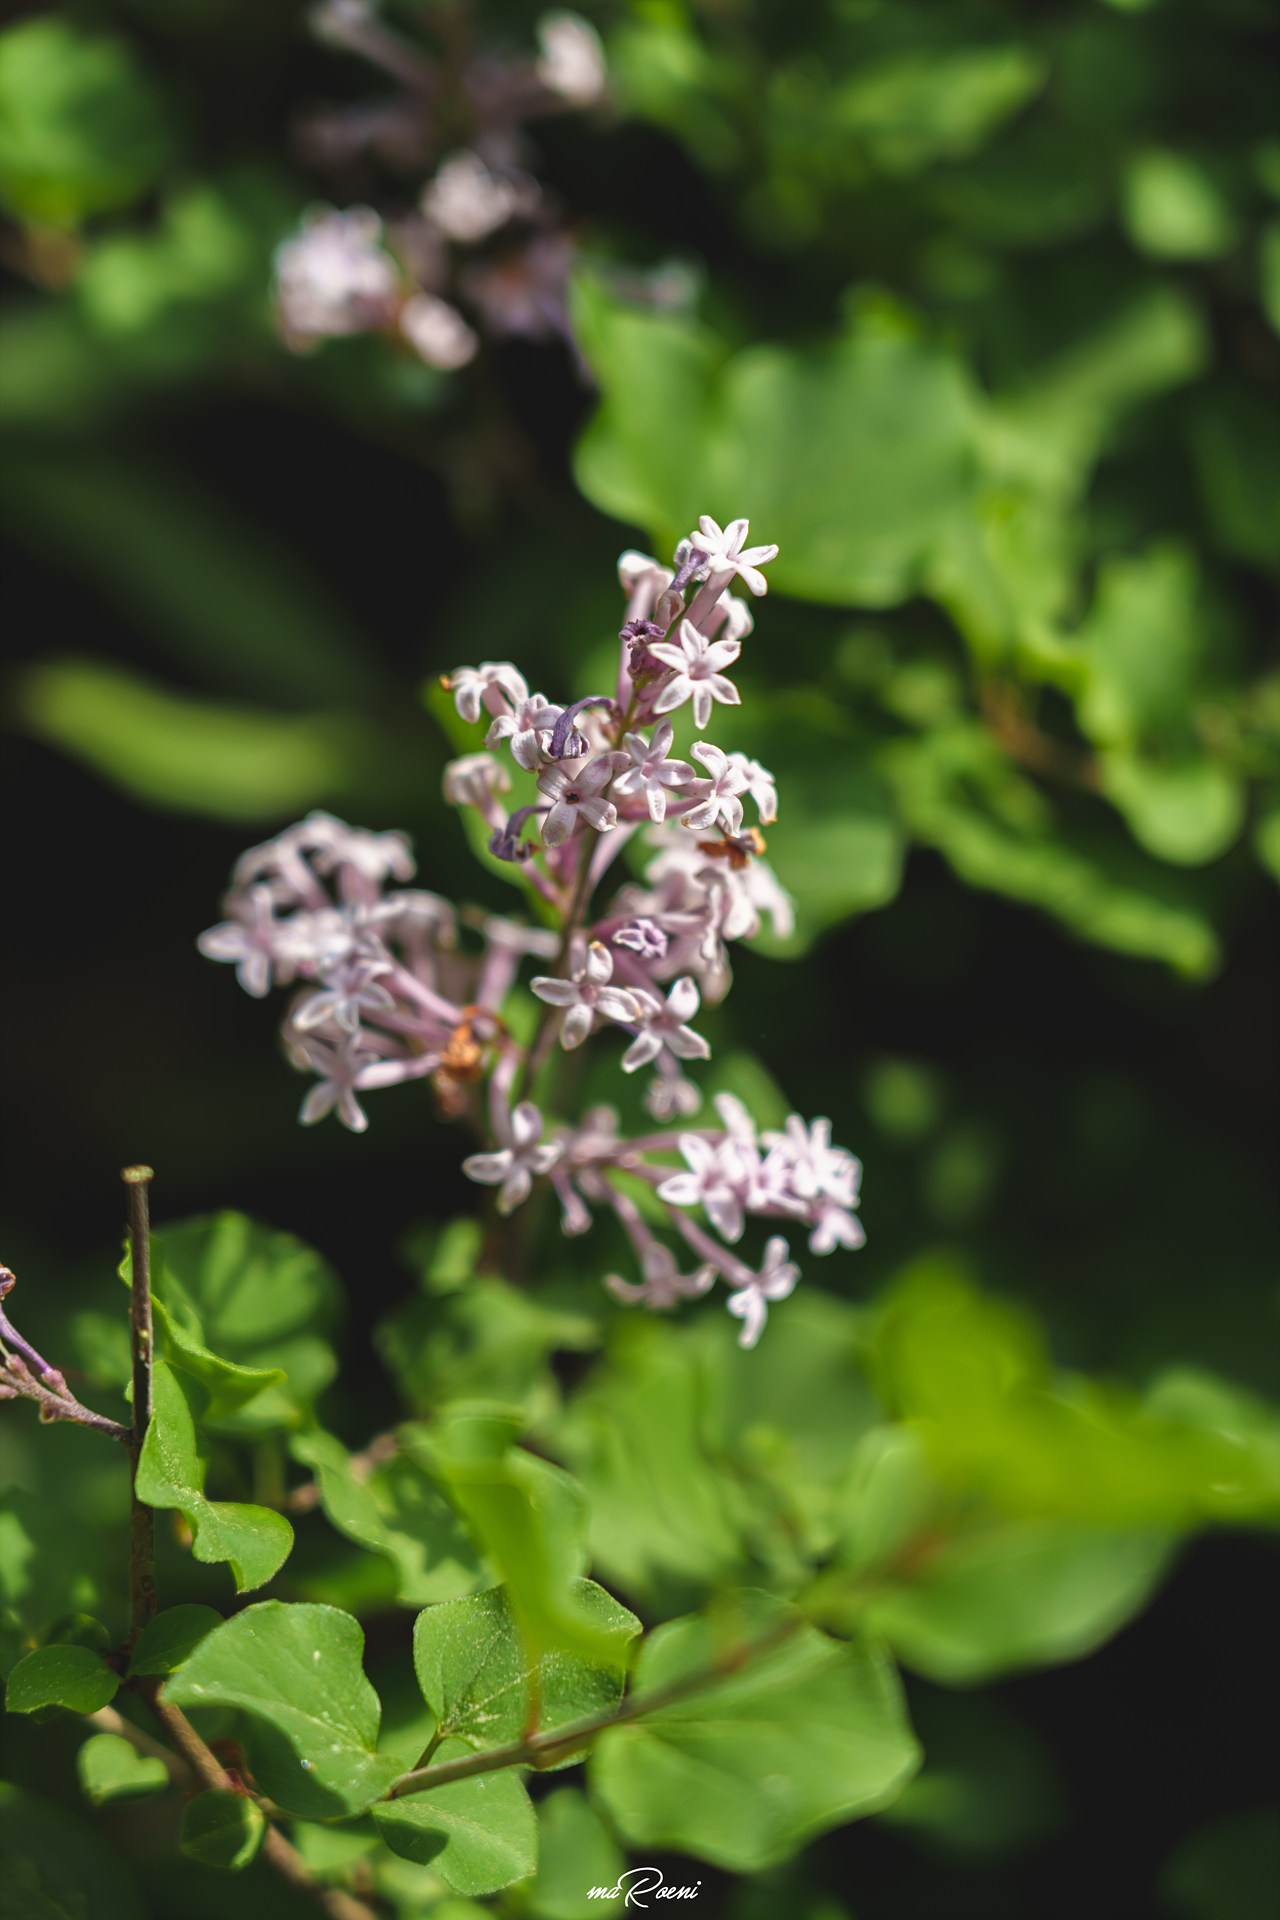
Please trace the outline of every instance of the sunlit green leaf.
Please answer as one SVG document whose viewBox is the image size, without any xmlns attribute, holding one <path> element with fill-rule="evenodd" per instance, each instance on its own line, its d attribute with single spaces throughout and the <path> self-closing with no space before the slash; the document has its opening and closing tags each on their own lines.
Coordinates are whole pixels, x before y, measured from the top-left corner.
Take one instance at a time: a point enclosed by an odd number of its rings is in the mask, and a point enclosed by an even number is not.
<svg viewBox="0 0 1280 1920">
<path fill-rule="evenodd" d="M 380 1713 L 379 1698 L 362 1671 L 363 1633 L 352 1615 L 328 1606 L 268 1601 L 246 1608 L 210 1634 L 166 1684 L 166 1698 L 185 1707 L 225 1705 L 240 1709 L 250 1719 L 253 1771 L 263 1791 L 284 1808 L 302 1818 L 321 1819 L 365 1811 L 401 1770 L 398 1761 L 376 1753 Z"/>
<path fill-rule="evenodd" d="M 462 1894 L 481 1895 L 494 1892 L 535 1872 L 537 1863 L 537 1830 L 533 1808 L 520 1777 L 513 1771 L 495 1771 L 380 1804 L 373 1809 L 378 1828 L 389 1848 L 411 1860 L 432 1867 L 447 1884 Z M 464 1757 L 469 1750 L 464 1743 L 450 1741 L 434 1756 L 441 1762 Z"/>
<path fill-rule="evenodd" d="M 283 1515 L 261 1506 L 208 1501 L 204 1494 L 205 1464 L 198 1451 L 192 1407 L 180 1377 L 165 1360 L 157 1360 L 153 1372 L 153 1411 L 136 1477 L 138 1496 L 150 1506 L 179 1509 L 193 1532 L 192 1554 L 200 1562 L 229 1562 L 239 1592 L 265 1584 L 279 1569 L 293 1546 L 293 1530 Z M 192 1383 L 191 1394 L 202 1391 Z"/>
<path fill-rule="evenodd" d="M 531 1910 L 543 1920 L 590 1920 L 600 1909 L 600 1900 L 592 1898 L 591 1888 L 615 1886 L 626 1863 L 605 1823 L 580 1790 L 563 1787 L 538 1801 L 538 1876 L 530 1891 Z"/>
<path fill-rule="evenodd" d="M 169 1776 L 165 1764 L 158 1756 L 140 1753 L 128 1740 L 116 1734 L 102 1733 L 91 1737 L 81 1747 L 77 1756 L 77 1768 L 82 1788 L 92 1805 L 145 1798 L 167 1787 Z"/>
<path fill-rule="evenodd" d="M 415 1667 L 423 1695 L 435 1715 L 439 1733 L 481 1750 L 517 1741 L 530 1730 L 547 1731 L 614 1706 L 622 1696 L 631 1642 L 640 1631 L 639 1620 L 593 1581 L 578 1580 L 571 1590 L 581 1614 L 613 1642 L 614 1664 L 592 1663 L 570 1653 L 550 1650 L 531 1662 L 505 1587 L 430 1607 L 418 1616 L 414 1638 Z"/>
<path fill-rule="evenodd" d="M 120 1685 L 120 1675 L 106 1664 L 101 1652 L 94 1648 L 76 1644 L 54 1645 L 30 1651 L 11 1671 L 6 1682 L 5 1707 L 8 1712 L 34 1713 L 48 1707 L 63 1707 L 79 1713 L 93 1713 L 110 1701 Z"/>
<path fill-rule="evenodd" d="M 887 1804 L 914 1773 L 919 1759 L 891 1664 L 871 1644 L 839 1644 L 807 1626 L 797 1626 L 787 1639 L 724 1678 L 599 1737 L 590 1765 L 591 1786 L 623 1836 L 635 1848 L 672 1847 L 740 1873 L 786 1858 L 816 1833 Z M 727 1623 L 696 1616 L 667 1623 L 647 1639 L 633 1684 L 637 1697 L 709 1668 L 726 1653 Z M 743 1596 L 735 1625 L 740 1642 L 776 1631 L 789 1613 L 779 1602 L 763 1594 Z"/>
<path fill-rule="evenodd" d="M 129 1664 L 129 1675 L 169 1675 L 189 1656 L 204 1637 L 222 1623 L 222 1617 L 212 1608 L 197 1604 L 184 1604 L 162 1610 L 143 1628 L 133 1646 Z"/>
<path fill-rule="evenodd" d="M 67 18 L 45 15 L 9 27 L 0 37 L 0 195 L 14 213 L 42 225 L 70 228 L 89 215 L 125 206 L 140 196 L 171 157 L 167 115 L 123 40 L 85 32 Z"/>
</svg>

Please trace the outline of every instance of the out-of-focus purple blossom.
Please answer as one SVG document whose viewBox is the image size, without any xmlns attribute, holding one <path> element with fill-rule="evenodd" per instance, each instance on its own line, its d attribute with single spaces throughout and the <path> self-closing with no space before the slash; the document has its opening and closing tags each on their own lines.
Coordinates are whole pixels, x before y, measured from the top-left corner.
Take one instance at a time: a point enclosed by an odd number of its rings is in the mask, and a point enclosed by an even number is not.
<svg viewBox="0 0 1280 1920">
<path fill-rule="evenodd" d="M 534 67 L 537 77 L 546 88 L 576 107 L 591 105 L 602 96 L 607 81 L 603 49 L 599 37 L 592 26 L 578 15 L 565 11 L 555 11 L 544 15 L 537 28 L 542 55 Z"/>
<path fill-rule="evenodd" d="M 649 918 L 641 917 L 617 929 L 612 936 L 613 944 L 627 948 L 646 959 L 661 959 L 666 956 L 670 942 L 667 934 L 657 922 Z"/>
<path fill-rule="evenodd" d="M 528 1197 L 533 1179 L 549 1171 L 563 1151 L 557 1142 L 542 1142 L 543 1120 L 540 1111 L 532 1102 L 524 1101 L 510 1115 L 510 1144 L 496 1152 L 471 1155 L 463 1163 L 463 1172 L 478 1183 L 501 1186 L 496 1205 L 500 1213 L 509 1214 Z"/>
<path fill-rule="evenodd" d="M 560 766 L 547 767 L 538 776 L 538 789 L 552 804 L 542 828 L 544 845 L 551 847 L 561 846 L 585 824 L 603 833 L 617 827 L 617 808 L 603 797 L 613 778 L 613 756 L 606 754 L 586 764 L 567 770 Z"/>
<path fill-rule="evenodd" d="M 442 371 L 453 371 L 469 363 L 475 356 L 480 344 L 479 337 L 454 305 L 431 293 L 419 292 L 410 297 L 399 311 L 398 322 L 400 331 L 425 363 Z"/>
<path fill-rule="evenodd" d="M 622 1023 L 632 1023 L 639 1017 L 637 998 L 627 990 L 612 986 L 613 960 L 608 948 L 599 942 L 591 942 L 581 966 L 566 979 L 539 975 L 530 982 L 532 992 L 547 1004 L 566 1009 L 560 1034 L 562 1047 L 571 1050 L 581 1045 L 588 1036 L 596 1016 Z"/>
<path fill-rule="evenodd" d="M 789 1244 L 780 1237 L 773 1237 L 767 1243 L 762 1269 L 729 1296 L 727 1303 L 729 1312 L 744 1320 L 738 1343 L 748 1350 L 756 1345 L 766 1322 L 769 1303 L 788 1298 L 799 1278 L 799 1270 L 789 1259 Z"/>
<path fill-rule="evenodd" d="M 492 173 L 478 154 L 468 148 L 445 157 L 432 180 L 423 188 L 420 203 L 423 212 L 449 239 L 466 243 L 479 242 L 505 224 L 522 205 L 523 196 L 517 183 Z"/>
<path fill-rule="evenodd" d="M 643 1096 L 643 1106 L 657 1121 L 666 1122 L 690 1117 L 698 1112 L 702 1104 L 702 1095 L 696 1084 L 684 1077 L 666 1055 L 659 1055 L 657 1068 Z M 664 1071 L 664 1065 L 669 1065 L 670 1071 Z"/>
<path fill-rule="evenodd" d="M 741 771 L 745 778 L 745 789 L 750 795 L 756 806 L 759 820 L 764 826 L 770 824 L 777 819 L 777 792 L 774 776 L 757 761 L 740 752 L 734 752 L 729 755 L 730 762 Z"/>
<path fill-rule="evenodd" d="M 391 971 L 389 961 L 365 960 L 347 960 L 326 971 L 324 989 L 311 995 L 292 1013 L 292 1025 L 304 1033 L 331 1022 L 348 1034 L 359 1033 L 362 1013 L 395 1008 L 394 996 L 378 982 L 377 976 Z"/>
<path fill-rule="evenodd" d="M 340 212 L 331 208 L 315 209 L 307 215 L 300 233 L 276 249 L 275 276 L 281 323 L 287 339 L 301 343 L 325 337 L 349 335 L 389 324 L 399 294 L 400 276 L 395 262 L 379 243 L 383 224 L 374 209 L 359 206 Z"/>
<path fill-rule="evenodd" d="M 572 341 L 566 307 L 568 278 L 574 255 L 573 241 L 567 233 L 554 230 L 535 234 L 523 244 L 491 258 L 473 260 L 460 274 L 460 288 L 465 299 L 478 313 L 485 328 L 497 337 L 515 337 L 536 340 L 563 338 Z"/>
<path fill-rule="evenodd" d="M 355 1036 L 344 1035 L 334 1044 L 316 1036 L 307 1036 L 298 1047 L 299 1062 L 311 1067 L 321 1077 L 304 1098 L 298 1117 L 304 1125 L 315 1124 L 335 1108 L 339 1121 L 352 1132 L 362 1133 L 368 1128 L 368 1119 L 356 1096 L 361 1073 L 376 1062 L 377 1055 L 361 1047 Z"/>
<path fill-rule="evenodd" d="M 256 884 L 246 892 L 233 897 L 232 906 L 233 918 L 202 933 L 197 940 L 198 949 L 204 956 L 220 962 L 235 962 L 238 982 L 253 997 L 264 998 L 272 985 L 273 967 L 278 968 L 277 931 L 271 888 Z"/>
<path fill-rule="evenodd" d="M 709 724 L 713 701 L 734 705 L 741 704 L 738 690 L 722 671 L 740 655 L 740 641 L 728 640 L 710 642 L 687 618 L 680 622 L 676 641 L 654 642 L 648 650 L 667 667 L 673 669 L 671 678 L 662 684 L 652 705 L 655 715 L 667 714 L 691 699 L 695 726 L 700 732 Z"/>
<path fill-rule="evenodd" d="M 699 1010 L 700 997 L 697 985 L 691 977 L 685 976 L 675 982 L 664 1004 L 657 995 L 640 990 L 634 993 L 641 1030 L 623 1057 L 624 1072 L 633 1072 L 655 1059 L 663 1048 L 681 1059 L 708 1058 L 711 1050 L 705 1039 L 686 1024 Z"/>
<path fill-rule="evenodd" d="M 447 677 L 444 684 L 454 694 L 456 710 L 461 718 L 470 723 L 478 722 L 482 707 L 495 717 L 528 700 L 529 690 L 524 678 L 510 662 L 483 662 L 479 668 L 460 667 Z"/>
<path fill-rule="evenodd" d="M 741 1237 L 745 1221 L 741 1193 L 743 1170 L 737 1148 L 727 1140 L 717 1145 L 701 1134 L 687 1133 L 680 1136 L 679 1147 L 690 1171 L 673 1174 L 657 1187 L 658 1197 L 674 1206 L 689 1207 L 701 1205 L 722 1238 L 732 1243 Z"/>
<path fill-rule="evenodd" d="M 454 806 L 470 805 L 488 813 L 493 803 L 493 796 L 510 790 L 511 780 L 506 768 L 488 752 L 476 752 L 447 763 L 443 774 L 442 789 L 447 802 Z"/>
<path fill-rule="evenodd" d="M 616 1274 L 605 1275 L 604 1284 L 616 1299 L 627 1305 L 642 1304 L 654 1310 L 670 1309 L 681 1299 L 702 1297 L 713 1287 L 716 1276 L 714 1267 L 706 1263 L 687 1276 L 680 1273 L 672 1251 L 661 1242 L 652 1241 L 640 1257 L 644 1279 L 642 1284 L 629 1283 Z"/>
</svg>

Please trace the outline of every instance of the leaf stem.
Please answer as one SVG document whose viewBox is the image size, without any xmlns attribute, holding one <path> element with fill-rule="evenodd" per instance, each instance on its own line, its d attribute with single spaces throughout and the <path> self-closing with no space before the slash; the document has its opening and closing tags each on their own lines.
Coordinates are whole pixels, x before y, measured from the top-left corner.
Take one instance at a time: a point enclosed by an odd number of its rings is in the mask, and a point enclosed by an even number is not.
<svg viewBox="0 0 1280 1920">
<path fill-rule="evenodd" d="M 0 1400 L 22 1397 L 37 1403 L 40 1420 L 49 1423 L 59 1421 L 82 1425 L 128 1444 L 132 1437 L 131 1429 L 82 1405 L 71 1392 L 62 1373 L 45 1360 L 20 1334 L 0 1306 Z M 0 1302 L 17 1283 L 10 1269 L 0 1265 Z"/>
<path fill-rule="evenodd" d="M 433 1766 L 418 1767 L 396 1780 L 383 1798 L 389 1801 L 459 1780 L 516 1765 L 546 1766 L 600 1733 L 616 1726 L 631 1723 L 684 1697 L 714 1684 L 780 1645 L 805 1622 L 802 1614 L 784 1618 L 773 1630 L 756 1641 L 739 1644 L 710 1665 L 647 1694 L 632 1695 L 617 1708 L 606 1710 L 544 1733 L 536 1733 L 505 1745 Z"/>
<path fill-rule="evenodd" d="M 155 1555 L 155 1525 L 153 1509 L 138 1498 L 137 1482 L 143 1447 L 152 1412 L 153 1334 L 151 1304 L 149 1185 L 154 1175 L 148 1166 L 130 1166 L 120 1174 L 127 1189 L 131 1284 L 131 1331 L 133 1419 L 131 1446 L 130 1636 L 129 1645 L 154 1616 L 156 1609 Z"/>
</svg>

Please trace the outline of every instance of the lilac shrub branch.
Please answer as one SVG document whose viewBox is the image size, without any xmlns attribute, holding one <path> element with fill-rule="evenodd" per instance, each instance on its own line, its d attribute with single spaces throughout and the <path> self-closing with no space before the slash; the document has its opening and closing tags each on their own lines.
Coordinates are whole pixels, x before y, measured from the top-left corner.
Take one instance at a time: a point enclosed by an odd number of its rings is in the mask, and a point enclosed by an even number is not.
<svg viewBox="0 0 1280 1920">
<path fill-rule="evenodd" d="M 783 1129 L 761 1131 L 742 1101 L 720 1093 L 715 1127 L 688 1124 L 703 1102 L 684 1066 L 711 1055 L 696 1018 L 730 989 L 729 946 L 758 933 L 765 917 L 783 937 L 792 929 L 791 901 L 764 859 L 762 828 L 778 817 L 777 785 L 760 762 L 701 737 L 676 756 L 676 716 L 704 735 L 719 708 L 741 704 L 730 671 L 755 623 L 734 582 L 760 598 L 776 546 L 746 546 L 746 519 L 722 528 L 706 515 L 666 566 L 646 554 L 623 553 L 618 574 L 625 598 L 615 691 L 560 704 L 533 690 L 512 661 L 458 667 L 444 682 L 464 723 L 485 726 L 483 746 L 452 761 L 443 774 L 446 802 L 475 815 L 487 845 L 549 909 L 552 928 L 454 908 L 435 894 L 406 887 L 416 869 L 404 835 L 363 831 L 320 811 L 240 857 L 222 923 L 200 936 L 201 952 L 235 967 L 242 987 L 259 998 L 276 985 L 290 993 L 282 1030 L 287 1058 L 314 1079 L 298 1115 L 308 1125 L 332 1114 L 354 1133 L 367 1128 L 366 1096 L 404 1080 L 429 1078 L 447 1115 L 470 1119 L 487 1143 L 461 1163 L 469 1179 L 495 1188 L 498 1212 L 510 1215 L 545 1181 L 558 1197 L 565 1234 L 586 1234 L 601 1210 L 621 1224 L 641 1277 L 602 1276 L 617 1301 L 662 1311 L 723 1281 L 746 1348 L 760 1339 L 770 1305 L 788 1297 L 799 1277 L 790 1242 L 802 1232 L 813 1255 L 860 1247 L 858 1160 L 831 1140 L 830 1121 L 790 1115 Z M 608 1107 L 549 1123 L 529 1093 L 556 1042 L 567 1052 L 616 1032 L 624 1073 L 650 1072 L 643 1102 L 659 1129 L 626 1138 Z M 543 1016 L 527 1048 L 515 1040 L 502 1008 L 526 961 Z M 649 853 L 643 874 L 598 900 L 619 849 L 640 835 Z M 750 1218 L 777 1223 L 757 1267 L 736 1252 Z M 660 1232 L 627 1191 L 628 1179 L 649 1187 Z M 508 809 L 517 775 L 538 797 Z M 694 1255 L 694 1273 L 681 1274 L 677 1249 Z M 481 934 L 479 953 L 460 926 Z"/>
<path fill-rule="evenodd" d="M 32 1400 L 39 1408 L 39 1418 L 45 1422 L 66 1421 L 96 1430 L 129 1445 L 133 1430 L 82 1405 L 70 1391 L 62 1372 L 48 1362 L 21 1335 L 0 1306 L 0 1400 L 23 1398 Z M 0 1265 L 0 1301 L 4 1300 L 17 1283 L 11 1270 Z"/>
</svg>

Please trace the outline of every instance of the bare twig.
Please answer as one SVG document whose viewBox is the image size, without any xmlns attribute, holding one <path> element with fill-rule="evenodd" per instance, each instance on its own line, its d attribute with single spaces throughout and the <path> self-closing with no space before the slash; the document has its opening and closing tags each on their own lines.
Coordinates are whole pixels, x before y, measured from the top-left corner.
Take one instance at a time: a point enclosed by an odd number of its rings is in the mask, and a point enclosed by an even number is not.
<svg viewBox="0 0 1280 1920">
<path fill-rule="evenodd" d="M 48 1422 L 60 1421 L 83 1425 L 126 1443 L 131 1440 L 131 1429 L 82 1405 L 71 1392 L 61 1371 L 46 1361 L 20 1334 L 0 1307 L 0 1399 L 28 1398 L 38 1405 L 40 1420 Z M 6 1267 L 0 1266 L 0 1301 L 16 1286 L 15 1275 Z"/>
<path fill-rule="evenodd" d="M 128 1195 L 128 1219 L 131 1271 L 131 1334 L 133 1395 L 131 1548 L 130 1555 L 130 1644 L 156 1614 L 154 1511 L 139 1499 L 137 1488 L 138 1471 L 152 1409 L 153 1338 L 150 1281 L 149 1184 L 154 1175 L 148 1166 L 132 1166 L 121 1171 Z"/>
</svg>

